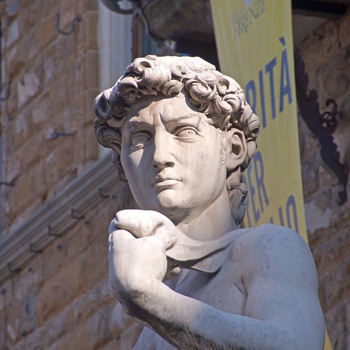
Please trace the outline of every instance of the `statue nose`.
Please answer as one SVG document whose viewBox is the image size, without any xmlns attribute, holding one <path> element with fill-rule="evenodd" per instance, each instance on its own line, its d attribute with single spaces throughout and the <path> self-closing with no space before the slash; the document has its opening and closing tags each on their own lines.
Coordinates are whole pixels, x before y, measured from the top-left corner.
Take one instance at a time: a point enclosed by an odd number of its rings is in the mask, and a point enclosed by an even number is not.
<svg viewBox="0 0 350 350">
<path fill-rule="evenodd" d="M 172 150 L 173 144 L 172 146 L 173 141 L 171 136 L 164 130 L 157 130 L 155 133 L 154 142 L 153 167 L 158 168 L 173 167 L 175 164 L 173 160 Z"/>
</svg>

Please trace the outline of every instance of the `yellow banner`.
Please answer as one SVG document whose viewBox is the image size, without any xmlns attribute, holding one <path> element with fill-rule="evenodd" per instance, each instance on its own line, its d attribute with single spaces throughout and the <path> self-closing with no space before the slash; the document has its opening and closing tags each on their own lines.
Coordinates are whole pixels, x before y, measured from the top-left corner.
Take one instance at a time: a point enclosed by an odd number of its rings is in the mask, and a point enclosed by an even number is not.
<svg viewBox="0 0 350 350">
<path fill-rule="evenodd" d="M 294 76 L 293 47 L 291 23 L 291 1 L 245 0 L 212 0 L 212 7 L 220 65 L 223 72 L 235 78 L 245 91 L 247 100 L 261 120 L 261 134 L 258 139 L 258 150 L 245 174 L 245 181 L 248 189 L 247 208 L 244 225 L 249 227 L 268 222 L 289 227 L 300 233 L 307 242 L 307 235 L 305 222 L 298 139 L 297 110 Z"/>
<path fill-rule="evenodd" d="M 295 88 L 291 10 L 291 1 L 285 0 L 211 0 L 213 18 L 221 71 L 235 79 L 245 91 L 247 100 L 261 121 L 261 134 L 258 139 L 258 150 L 246 172 L 245 181 L 248 191 L 246 203 L 247 208 L 244 223 L 246 227 L 256 226 L 266 222 L 289 227 L 296 231 L 307 241 L 299 150 L 297 116 L 297 105 Z M 327 336 L 325 349 L 330 350 L 331 346 Z"/>
</svg>

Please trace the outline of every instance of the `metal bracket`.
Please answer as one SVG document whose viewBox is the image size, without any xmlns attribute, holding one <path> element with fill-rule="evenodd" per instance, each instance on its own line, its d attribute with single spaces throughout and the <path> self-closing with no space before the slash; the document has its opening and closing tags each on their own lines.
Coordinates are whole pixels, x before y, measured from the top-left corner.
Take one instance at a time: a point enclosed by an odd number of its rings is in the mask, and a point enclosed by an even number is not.
<svg viewBox="0 0 350 350">
<path fill-rule="evenodd" d="M 60 137 L 73 137 L 75 136 L 73 132 L 64 132 L 60 133 L 60 132 L 55 131 L 51 133 L 51 136 L 50 134 L 52 140 L 55 140 Z"/>
<path fill-rule="evenodd" d="M 330 98 L 328 100 L 327 98 L 326 103 L 325 103 L 327 107 L 332 107 L 331 109 L 325 112 L 321 115 L 321 120 L 323 127 L 328 128 L 332 134 L 334 132 L 336 128 L 338 123 L 338 119 L 342 119 L 343 117 L 342 113 L 338 111 L 338 107 L 336 102 L 334 99 Z"/>
<path fill-rule="evenodd" d="M 64 35 L 68 35 L 72 34 L 75 28 L 75 25 L 80 22 L 81 22 L 81 18 L 79 16 L 75 17 L 71 23 L 70 29 L 68 31 L 64 31 L 60 29 L 60 15 L 58 12 L 56 15 L 56 28 L 57 32 Z"/>
<path fill-rule="evenodd" d="M 42 249 L 36 248 L 35 249 L 35 245 L 31 243 L 30 244 L 30 251 L 34 253 L 41 253 L 42 251 Z"/>
<path fill-rule="evenodd" d="M 99 188 L 99 193 L 101 198 L 109 198 L 109 194 L 105 194 L 103 193 L 103 189 L 101 188 Z"/>
<path fill-rule="evenodd" d="M 15 185 L 13 181 L 9 182 L 6 182 L 0 181 L 0 185 L 2 185 L 14 187 Z"/>
<path fill-rule="evenodd" d="M 84 219 L 85 216 L 83 215 L 76 214 L 76 210 L 73 208 L 71 210 L 71 217 L 75 219 L 80 220 Z"/>
<path fill-rule="evenodd" d="M 52 231 L 52 227 L 50 226 L 48 226 L 48 233 L 50 236 L 59 237 L 61 236 L 61 234 L 53 233 Z"/>
<path fill-rule="evenodd" d="M 9 270 L 11 274 L 13 273 L 17 273 L 21 271 L 21 269 L 19 268 L 13 268 L 11 263 L 9 262 L 7 265 Z"/>
</svg>

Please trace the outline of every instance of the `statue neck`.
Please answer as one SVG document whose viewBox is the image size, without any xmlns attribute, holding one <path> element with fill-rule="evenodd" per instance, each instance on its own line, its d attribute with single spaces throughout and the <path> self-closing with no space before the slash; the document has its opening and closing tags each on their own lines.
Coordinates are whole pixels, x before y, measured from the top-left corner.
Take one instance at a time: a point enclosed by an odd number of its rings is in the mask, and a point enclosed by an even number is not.
<svg viewBox="0 0 350 350">
<path fill-rule="evenodd" d="M 194 212 L 180 222 L 176 226 L 186 235 L 191 238 L 199 240 L 210 240 L 218 238 L 230 231 L 239 227 L 234 221 L 232 217 L 229 199 L 226 188 L 225 188 L 220 196 L 207 208 L 199 212 Z"/>
</svg>

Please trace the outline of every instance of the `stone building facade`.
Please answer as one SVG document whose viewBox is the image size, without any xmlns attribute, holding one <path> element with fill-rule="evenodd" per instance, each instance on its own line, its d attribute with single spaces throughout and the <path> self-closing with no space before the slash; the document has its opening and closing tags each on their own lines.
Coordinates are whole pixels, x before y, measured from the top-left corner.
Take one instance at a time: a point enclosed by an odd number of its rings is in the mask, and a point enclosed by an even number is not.
<svg viewBox="0 0 350 350">
<path fill-rule="evenodd" d="M 125 313 L 111 295 L 107 278 L 107 225 L 117 210 L 133 205 L 127 186 L 120 181 L 107 156 L 102 156 L 93 133 L 93 100 L 100 90 L 113 83 L 131 57 L 130 40 L 124 40 L 131 28 L 130 22 L 113 29 L 97 0 L 60 1 L 56 0 L 23 2 L 18 0 L 0 2 L 2 33 L 1 47 L 3 99 L 1 103 L 2 147 L 2 204 L 2 232 L 0 244 L 0 349 L 123 349 L 130 349 L 140 329 Z M 350 199 L 340 206 L 337 202 L 337 182 L 322 161 L 320 139 L 312 135 L 304 120 L 300 115 L 299 124 L 305 207 L 310 245 L 317 265 L 320 283 L 320 297 L 331 342 L 334 348 L 342 350 L 350 347 L 349 327 L 350 323 Z M 350 12 L 338 19 L 325 21 L 305 37 L 296 48 L 305 63 L 305 70 L 309 78 L 307 90 L 317 90 L 320 113 L 327 111 L 326 99 L 334 98 L 343 115 L 332 135 L 336 141 L 344 163 L 348 159 L 350 95 L 350 39 L 349 34 Z M 117 41 L 107 41 L 102 44 L 102 32 L 116 33 Z M 59 28 L 68 33 L 75 18 L 79 17 L 70 36 L 59 33 L 56 27 L 59 13 Z M 7 84 L 11 80 L 9 95 L 5 100 Z M 106 47 L 114 47 L 114 51 L 106 52 Z M 125 21 L 118 17 L 117 22 Z"/>
<path fill-rule="evenodd" d="M 324 162 L 321 156 L 321 148 L 329 145 L 322 145 L 322 141 L 310 131 L 303 118 L 299 117 L 299 122 L 303 186 L 309 243 L 316 262 L 319 278 L 319 293 L 331 342 L 335 349 L 350 349 L 350 343 L 350 209 L 349 186 L 347 186 L 348 200 L 340 206 L 337 202 L 339 188 L 337 184 L 338 180 Z M 326 21 L 311 33 L 299 44 L 297 48 L 305 64 L 309 80 L 307 88 L 309 92 L 313 90 L 317 92 L 320 113 L 327 111 L 331 108 L 325 104 L 330 97 L 334 99 L 341 114 L 337 119 L 337 126 L 331 135 L 337 146 L 341 163 L 349 165 L 348 151 L 350 147 L 349 139 L 350 131 L 350 38 L 348 34 L 350 29 L 350 15 L 349 11 L 339 19 Z M 345 166 L 346 177 L 348 172 Z"/>
</svg>

